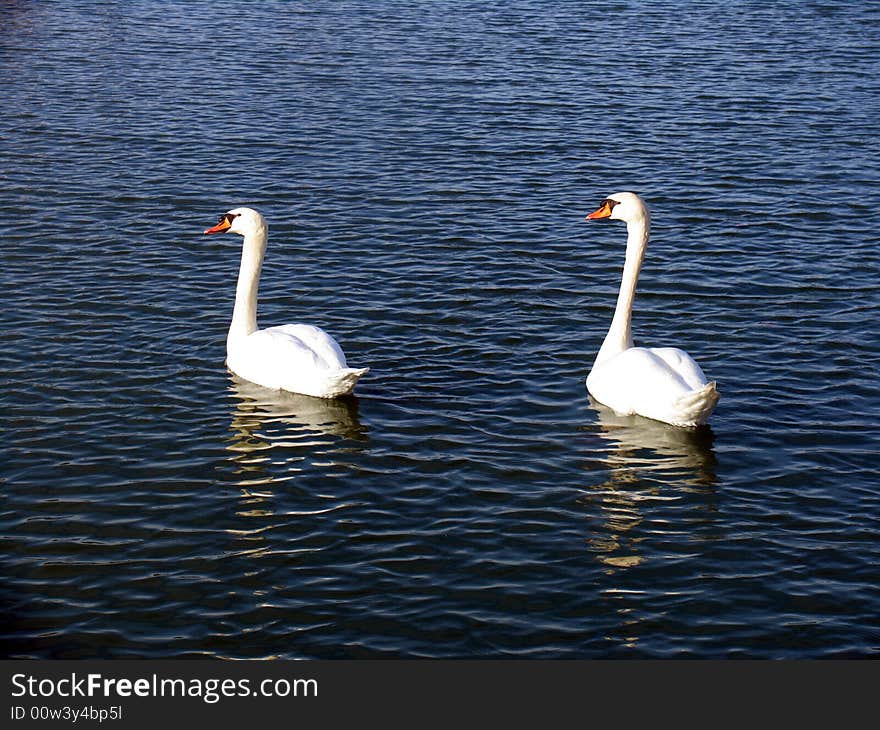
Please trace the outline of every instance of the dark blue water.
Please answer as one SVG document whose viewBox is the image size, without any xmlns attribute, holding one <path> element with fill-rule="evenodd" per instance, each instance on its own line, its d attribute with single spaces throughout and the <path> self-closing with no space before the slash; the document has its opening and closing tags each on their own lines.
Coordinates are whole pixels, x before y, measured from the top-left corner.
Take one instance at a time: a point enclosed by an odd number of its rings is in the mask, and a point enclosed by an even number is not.
<svg viewBox="0 0 880 730">
<path fill-rule="evenodd" d="M 3 0 L 0 44 L 3 325 L 0 340 L 4 426 L 0 516 L 4 655 L 15 657 L 784 657 L 877 656 L 880 651 L 880 395 L 878 342 L 880 185 L 880 5 L 848 2 L 557 3 L 375 2 L 285 3 L 32 2 Z M 707 429 L 692 433 L 592 406 L 583 382 L 610 322 L 623 261 L 624 227 L 582 221 L 609 192 L 638 190 L 653 210 L 653 232 L 635 303 L 636 342 L 683 347 L 718 381 L 722 399 Z M 340 341 L 352 365 L 372 367 L 350 402 L 326 402 L 264 391 L 233 379 L 223 365 L 239 255 L 238 237 L 199 235 L 221 213 L 241 203 L 260 208 L 272 227 L 260 298 L 260 324 L 320 324 Z"/>
</svg>

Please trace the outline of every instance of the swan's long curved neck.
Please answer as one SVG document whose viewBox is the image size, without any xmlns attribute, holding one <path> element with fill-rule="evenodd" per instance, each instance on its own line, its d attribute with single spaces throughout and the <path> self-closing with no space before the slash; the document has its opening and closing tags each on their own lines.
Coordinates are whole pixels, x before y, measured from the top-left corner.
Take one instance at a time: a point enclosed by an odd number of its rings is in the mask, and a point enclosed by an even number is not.
<svg viewBox="0 0 880 730">
<path fill-rule="evenodd" d="M 610 328 L 596 358 L 596 365 L 633 346 L 631 323 L 633 305 L 637 283 L 649 235 L 649 220 L 647 212 L 644 217 L 627 222 L 627 245 L 625 262 L 615 311 Z"/>
<path fill-rule="evenodd" d="M 243 241 L 241 262 L 236 290 L 235 304 L 227 339 L 227 347 L 232 340 L 250 335 L 257 330 L 257 307 L 259 280 L 267 241 L 267 228 L 263 226 L 245 236 Z"/>
</svg>

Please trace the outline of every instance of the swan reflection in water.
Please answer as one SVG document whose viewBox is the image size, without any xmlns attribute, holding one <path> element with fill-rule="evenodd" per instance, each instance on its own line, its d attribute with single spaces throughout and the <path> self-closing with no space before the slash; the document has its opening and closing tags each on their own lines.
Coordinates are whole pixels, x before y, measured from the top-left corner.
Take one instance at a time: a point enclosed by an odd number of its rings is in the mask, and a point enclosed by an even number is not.
<svg viewBox="0 0 880 730">
<path fill-rule="evenodd" d="M 596 451 L 601 462 L 591 467 L 610 474 L 605 481 L 589 488 L 581 499 L 586 504 L 597 504 L 601 507 L 603 524 L 587 542 L 600 561 L 613 570 L 632 567 L 641 563 L 644 557 L 640 544 L 647 538 L 643 535 L 659 535 L 656 524 L 649 530 L 637 529 L 644 519 L 646 509 L 660 508 L 663 503 L 689 498 L 681 521 L 669 527 L 669 538 L 682 532 L 684 541 L 694 539 L 688 531 L 692 525 L 711 521 L 715 509 L 716 459 L 713 448 L 714 435 L 708 426 L 686 429 L 637 416 L 621 416 L 591 398 L 590 402 L 598 417 L 598 427 L 590 430 L 597 438 Z M 697 504 L 695 520 L 693 503 Z"/>
<path fill-rule="evenodd" d="M 352 448 L 351 441 L 366 442 L 368 430 L 359 422 L 357 401 L 354 397 L 325 399 L 266 389 L 231 374 L 230 395 L 234 403 L 230 428 L 233 435 L 226 447 L 235 468 L 236 481 L 248 503 L 248 517 L 272 514 L 262 502 L 273 496 L 272 487 L 295 478 L 307 460 L 322 459 L 322 468 L 333 468 L 337 456 Z"/>
</svg>

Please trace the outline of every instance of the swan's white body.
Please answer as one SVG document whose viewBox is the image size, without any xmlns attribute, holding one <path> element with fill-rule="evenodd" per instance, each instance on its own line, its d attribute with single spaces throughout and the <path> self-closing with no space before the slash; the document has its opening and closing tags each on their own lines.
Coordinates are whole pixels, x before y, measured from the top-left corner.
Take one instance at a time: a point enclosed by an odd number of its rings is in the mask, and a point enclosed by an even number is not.
<svg viewBox="0 0 880 730">
<path fill-rule="evenodd" d="M 639 197 L 632 193 L 618 193 L 608 197 L 599 210 L 591 214 L 588 219 L 608 218 L 626 221 L 628 234 L 626 256 L 620 291 L 612 323 L 586 382 L 587 389 L 596 400 L 620 414 L 639 415 L 678 426 L 692 427 L 705 423 L 719 399 L 715 381 L 708 382 L 700 366 L 685 352 L 676 348 L 652 348 L 634 347 L 631 330 L 631 315 L 637 281 L 649 236 L 650 218 L 647 208 Z"/>
<path fill-rule="evenodd" d="M 258 330 L 256 316 L 259 279 L 266 247 L 268 231 L 265 220 L 261 214 L 251 208 L 236 208 L 221 216 L 220 222 L 204 233 L 234 232 L 243 236 L 242 256 L 233 314 L 227 338 L 227 367 L 241 378 L 264 387 L 323 398 L 332 398 L 350 394 L 359 379 L 369 368 L 348 368 L 345 356 L 337 342 L 319 327 L 295 323 Z"/>
</svg>

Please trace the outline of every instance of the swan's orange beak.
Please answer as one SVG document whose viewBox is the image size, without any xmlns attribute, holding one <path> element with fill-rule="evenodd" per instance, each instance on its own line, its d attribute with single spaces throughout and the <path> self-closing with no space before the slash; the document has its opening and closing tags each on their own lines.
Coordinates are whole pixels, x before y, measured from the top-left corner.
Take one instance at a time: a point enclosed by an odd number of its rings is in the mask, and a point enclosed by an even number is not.
<svg viewBox="0 0 880 730">
<path fill-rule="evenodd" d="M 612 211 L 612 207 L 609 201 L 605 200 L 599 209 L 588 215 L 587 215 L 585 219 L 588 220 L 606 218 L 610 216 Z"/>
<path fill-rule="evenodd" d="M 231 218 L 226 215 L 220 217 L 220 221 L 215 225 L 205 230 L 202 234 L 208 234 L 221 233 L 225 231 L 230 228 L 231 224 Z"/>
</svg>

